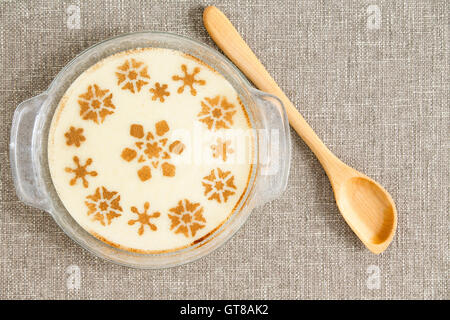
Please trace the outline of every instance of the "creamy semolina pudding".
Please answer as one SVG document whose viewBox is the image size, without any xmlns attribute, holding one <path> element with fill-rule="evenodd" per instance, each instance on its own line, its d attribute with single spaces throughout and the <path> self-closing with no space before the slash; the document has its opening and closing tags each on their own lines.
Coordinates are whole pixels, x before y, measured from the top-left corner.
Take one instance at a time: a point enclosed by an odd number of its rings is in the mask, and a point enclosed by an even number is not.
<svg viewBox="0 0 450 320">
<path fill-rule="evenodd" d="M 248 190 L 253 167 L 252 163 L 254 138 L 248 133 L 251 126 L 248 115 L 236 91 L 224 77 L 202 61 L 176 50 L 157 48 L 141 48 L 115 54 L 102 60 L 85 71 L 73 82 L 59 103 L 52 120 L 48 143 L 48 159 L 53 184 L 65 208 L 82 227 L 97 238 L 113 246 L 126 250 L 143 253 L 158 253 L 182 249 L 208 238 L 232 215 Z M 238 138 L 248 134 L 245 147 L 239 147 L 238 139 L 229 132 L 238 132 Z"/>
</svg>

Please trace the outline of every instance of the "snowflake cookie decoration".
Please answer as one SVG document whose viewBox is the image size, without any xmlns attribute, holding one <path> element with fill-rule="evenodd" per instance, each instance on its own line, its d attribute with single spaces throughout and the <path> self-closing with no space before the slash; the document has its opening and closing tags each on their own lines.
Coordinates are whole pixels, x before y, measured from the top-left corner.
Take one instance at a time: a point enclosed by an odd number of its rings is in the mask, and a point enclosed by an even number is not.
<svg viewBox="0 0 450 320">
<path fill-rule="evenodd" d="M 105 226 L 106 224 L 110 225 L 112 219 L 119 217 L 123 211 L 122 207 L 120 205 L 120 196 L 117 192 L 113 191 L 109 191 L 103 186 L 97 188 L 94 194 L 86 196 L 85 204 L 88 208 L 87 216 L 93 215 L 93 221 L 99 221 L 101 225 Z"/>
<path fill-rule="evenodd" d="M 131 207 L 131 211 L 139 216 L 138 217 L 138 218 L 133 220 L 129 220 L 128 223 L 130 225 L 134 225 L 134 224 L 139 222 L 140 226 L 138 230 L 138 234 L 141 235 L 144 233 L 144 227 L 145 225 L 149 226 L 149 227 L 151 231 L 155 231 L 157 230 L 157 226 L 150 222 L 150 219 L 154 218 L 158 218 L 161 214 L 158 212 L 154 212 L 151 214 L 146 213 L 149 209 L 149 206 L 150 208 L 149 202 L 145 202 L 144 205 L 144 210 L 141 214 L 135 206 Z"/>
<path fill-rule="evenodd" d="M 155 133 L 149 131 L 145 134 L 143 126 L 139 124 L 132 124 L 130 127 L 130 135 L 137 140 L 136 141 L 133 147 L 123 149 L 121 156 L 125 161 L 130 162 L 136 159 L 137 163 L 143 163 L 144 165 L 138 170 L 137 174 L 141 181 L 147 181 L 152 177 L 151 170 L 152 166 L 154 169 L 161 168 L 163 176 L 170 177 L 175 176 L 176 168 L 170 161 L 173 154 L 180 155 L 184 150 L 185 146 L 181 141 L 177 140 L 170 143 L 166 136 L 170 129 L 166 121 L 162 120 L 155 124 Z"/>
<path fill-rule="evenodd" d="M 200 72 L 200 68 L 199 67 L 195 67 L 192 73 L 190 75 L 187 70 L 187 66 L 184 64 L 182 64 L 181 68 L 184 74 L 183 76 L 175 75 L 171 78 L 176 81 L 182 81 L 183 83 L 178 89 L 177 91 L 179 94 L 183 93 L 186 86 L 190 88 L 190 92 L 192 96 L 196 96 L 197 92 L 195 88 L 194 89 L 194 84 L 202 86 L 206 84 L 206 80 L 196 79 L 196 75 Z"/>
<path fill-rule="evenodd" d="M 228 129 L 233 125 L 233 115 L 236 113 L 235 106 L 227 101 L 226 97 L 222 97 L 219 95 L 213 98 L 205 98 L 201 103 L 201 110 L 198 115 L 199 121 L 207 125 L 209 130 Z"/>
<path fill-rule="evenodd" d="M 63 135 L 66 137 L 66 144 L 69 146 L 73 145 L 77 147 L 80 147 L 81 143 L 85 141 L 86 139 L 83 135 L 83 128 L 76 128 L 72 126 L 71 126 L 67 132 Z"/>
<path fill-rule="evenodd" d="M 156 82 L 155 84 L 155 88 L 150 88 L 150 92 L 153 93 L 152 101 L 159 99 L 161 103 L 165 101 L 165 96 L 170 96 L 170 93 L 167 91 L 165 90 L 169 87 L 168 86 L 167 84 L 163 84 L 162 87 L 159 82 Z"/>
<path fill-rule="evenodd" d="M 218 203 L 227 202 L 229 197 L 235 194 L 236 187 L 234 184 L 234 177 L 231 173 L 231 171 L 223 171 L 219 168 L 211 170 L 210 174 L 206 176 L 202 179 L 202 184 L 204 188 L 204 195 L 210 200 L 216 200 Z"/>
<path fill-rule="evenodd" d="M 94 177 L 98 175 L 96 171 L 88 171 L 87 167 L 91 165 L 93 161 L 92 161 L 91 157 L 87 159 L 84 165 L 81 165 L 78 157 L 74 155 L 73 159 L 73 163 L 74 161 L 76 167 L 74 168 L 66 167 L 65 170 L 68 173 L 73 173 L 74 177 L 70 180 L 69 184 L 72 186 L 75 185 L 78 179 L 81 179 L 82 183 L 85 188 L 87 188 L 89 184 L 88 184 L 86 177 L 90 176 Z"/>
<path fill-rule="evenodd" d="M 132 93 L 139 92 L 144 85 L 148 84 L 148 79 L 150 79 L 147 70 L 147 66 L 142 62 L 137 61 L 132 58 L 125 61 L 123 65 L 119 66 L 117 69 L 116 75 L 118 79 L 118 85 L 121 85 L 122 90 L 130 90 Z"/>
<path fill-rule="evenodd" d="M 213 152 L 213 157 L 223 159 L 221 160 L 225 162 L 227 159 L 228 155 L 234 153 L 234 148 L 233 150 L 230 146 L 231 144 L 231 140 L 228 140 L 224 141 L 220 138 L 218 138 L 216 144 L 211 145 L 211 148 Z"/>
<path fill-rule="evenodd" d="M 113 114 L 115 107 L 112 101 L 112 93 L 107 89 L 102 90 L 98 85 L 94 84 L 95 85 L 89 85 L 87 91 L 79 96 L 78 102 L 80 107 L 80 115 L 83 120 L 91 120 L 97 124 L 102 123 L 107 116 Z"/>
<path fill-rule="evenodd" d="M 187 238 L 195 236 L 198 230 L 204 228 L 206 223 L 206 220 L 203 215 L 203 209 L 200 205 L 200 203 L 195 203 L 191 202 L 187 199 L 179 201 L 177 206 L 168 210 L 172 213 L 169 213 L 168 215 L 171 221 L 170 229 L 176 233 L 180 233 L 184 234 Z"/>
</svg>

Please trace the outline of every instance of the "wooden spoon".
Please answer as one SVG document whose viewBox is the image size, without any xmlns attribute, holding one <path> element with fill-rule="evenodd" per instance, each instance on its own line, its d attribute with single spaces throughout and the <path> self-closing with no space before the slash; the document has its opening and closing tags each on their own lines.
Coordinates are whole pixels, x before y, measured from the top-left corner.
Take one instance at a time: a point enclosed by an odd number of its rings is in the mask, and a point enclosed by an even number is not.
<svg viewBox="0 0 450 320">
<path fill-rule="evenodd" d="M 245 75 L 261 90 L 272 94 L 280 98 L 284 105 L 291 125 L 310 148 L 316 156 L 325 170 L 332 186 L 337 205 L 346 222 L 369 250 L 376 254 L 383 252 L 391 242 L 395 233 L 397 222 L 397 214 L 394 202 L 388 192 L 379 184 L 365 175 L 346 165 L 333 154 L 323 143 L 279 87 L 224 14 L 214 6 L 209 6 L 204 11 L 203 18 L 204 24 L 212 39 Z"/>
</svg>

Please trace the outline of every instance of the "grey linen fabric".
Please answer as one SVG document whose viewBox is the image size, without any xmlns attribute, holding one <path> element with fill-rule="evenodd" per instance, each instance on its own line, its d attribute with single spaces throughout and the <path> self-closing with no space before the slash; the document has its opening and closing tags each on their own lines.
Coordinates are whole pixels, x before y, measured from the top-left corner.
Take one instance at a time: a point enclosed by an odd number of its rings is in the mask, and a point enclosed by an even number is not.
<svg viewBox="0 0 450 320">
<path fill-rule="evenodd" d="M 119 298 L 155 299 L 166 298 L 245 299 L 260 298 L 281 299 L 351 298 L 448 299 L 449 239 L 449 127 L 449 1 L 300 1 L 296 0 L 252 1 L 41 1 L 0 1 L 0 166 L 0 298 L 43 299 Z M 202 10 L 209 4 L 216 4 L 230 19 L 307 120 L 334 153 L 347 163 L 377 180 L 391 193 L 398 207 L 398 230 L 394 240 L 386 252 L 378 256 L 371 254 L 359 241 L 339 214 L 326 175 L 309 149 L 292 130 L 292 164 L 288 188 L 282 197 L 254 211 L 246 224 L 226 245 L 199 261 L 171 269 L 152 271 L 136 270 L 115 265 L 94 257 L 66 236 L 47 213 L 22 204 L 16 196 L 10 172 L 8 144 L 13 112 L 19 103 L 45 90 L 56 75 L 75 55 L 99 41 L 121 34 L 141 30 L 168 31 L 193 38 L 215 47 L 202 25 Z M 70 285 L 71 277 L 79 270 L 81 282 Z M 79 23 L 71 10 L 70 5 L 80 9 Z"/>
</svg>

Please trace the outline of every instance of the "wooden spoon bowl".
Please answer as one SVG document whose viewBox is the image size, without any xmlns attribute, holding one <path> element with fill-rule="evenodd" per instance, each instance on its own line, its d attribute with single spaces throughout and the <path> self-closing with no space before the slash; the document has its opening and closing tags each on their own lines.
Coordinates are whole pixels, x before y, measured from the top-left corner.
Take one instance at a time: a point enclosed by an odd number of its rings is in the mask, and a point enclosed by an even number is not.
<svg viewBox="0 0 450 320">
<path fill-rule="evenodd" d="M 370 178 L 360 176 L 356 176 L 345 181 L 339 191 L 335 192 L 336 202 L 341 213 L 345 212 L 343 217 L 366 246 L 373 252 L 378 254 L 385 250 L 391 241 L 396 229 L 396 209 L 393 200 L 384 188 Z"/>
</svg>

